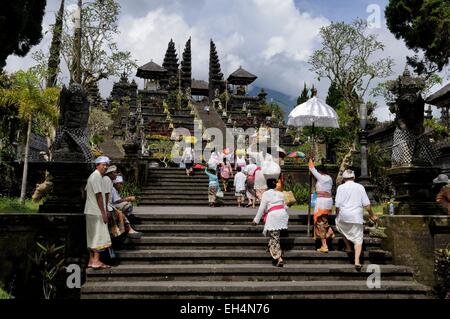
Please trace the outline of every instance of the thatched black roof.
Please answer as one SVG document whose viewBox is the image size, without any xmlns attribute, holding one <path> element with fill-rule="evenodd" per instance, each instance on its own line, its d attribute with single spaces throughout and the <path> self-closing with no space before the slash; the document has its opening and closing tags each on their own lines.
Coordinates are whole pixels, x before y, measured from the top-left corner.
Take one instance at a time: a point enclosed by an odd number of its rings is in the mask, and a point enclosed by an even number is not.
<svg viewBox="0 0 450 319">
<path fill-rule="evenodd" d="M 240 66 L 237 70 L 230 74 L 227 80 L 229 84 L 242 84 L 247 85 L 251 83 L 257 79 L 257 76 L 247 71 Z"/>
<path fill-rule="evenodd" d="M 208 90 L 208 82 L 204 81 L 205 80 L 200 80 L 192 79 L 191 84 L 191 88 L 194 89 L 204 89 Z"/>
<path fill-rule="evenodd" d="M 194 95 L 204 96 L 208 96 L 209 89 L 209 85 L 207 81 L 201 80 L 192 79 L 191 82 L 191 94 Z"/>
<path fill-rule="evenodd" d="M 146 79 L 152 79 L 164 77 L 168 70 L 152 61 L 150 61 L 150 62 L 138 68 L 136 75 L 138 77 Z"/>
<path fill-rule="evenodd" d="M 436 92 L 428 97 L 425 101 L 426 103 L 437 106 L 437 107 L 441 107 L 450 105 L 450 83 L 449 83 Z"/>
</svg>

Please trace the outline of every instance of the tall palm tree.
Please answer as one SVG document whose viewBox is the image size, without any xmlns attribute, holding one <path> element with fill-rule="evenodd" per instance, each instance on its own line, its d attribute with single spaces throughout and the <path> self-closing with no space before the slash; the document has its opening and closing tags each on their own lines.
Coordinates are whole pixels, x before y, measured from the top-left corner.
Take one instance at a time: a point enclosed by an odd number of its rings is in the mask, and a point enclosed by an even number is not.
<svg viewBox="0 0 450 319">
<path fill-rule="evenodd" d="M 20 199 L 23 205 L 25 201 L 28 167 L 28 162 L 30 138 L 33 124 L 33 119 L 39 116 L 43 116 L 49 119 L 49 123 L 56 126 L 58 115 L 57 103 L 60 90 L 55 87 L 47 88 L 43 90 L 40 87 L 40 81 L 35 71 L 31 70 L 19 71 L 12 75 L 13 83 L 11 88 L 0 90 L 0 104 L 15 104 L 19 106 L 19 117 L 23 122 L 27 124 L 27 130 L 25 147 L 24 162 Z"/>
</svg>

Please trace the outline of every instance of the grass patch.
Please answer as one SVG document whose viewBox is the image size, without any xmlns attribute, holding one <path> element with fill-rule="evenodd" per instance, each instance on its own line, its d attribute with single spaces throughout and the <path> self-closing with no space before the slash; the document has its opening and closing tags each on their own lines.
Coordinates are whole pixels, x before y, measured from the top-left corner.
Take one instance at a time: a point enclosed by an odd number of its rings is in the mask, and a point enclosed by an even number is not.
<svg viewBox="0 0 450 319">
<path fill-rule="evenodd" d="M 298 205 L 294 205 L 289 208 L 291 209 L 305 211 L 309 210 L 308 209 L 308 205 L 306 204 L 298 204 L 300 205 L 296 204 Z"/>
<path fill-rule="evenodd" d="M 1 197 L 0 198 L 0 213 L 37 213 L 39 207 L 40 203 L 41 202 L 35 203 L 31 200 L 27 199 L 23 205 L 22 205 L 19 198 Z"/>
</svg>

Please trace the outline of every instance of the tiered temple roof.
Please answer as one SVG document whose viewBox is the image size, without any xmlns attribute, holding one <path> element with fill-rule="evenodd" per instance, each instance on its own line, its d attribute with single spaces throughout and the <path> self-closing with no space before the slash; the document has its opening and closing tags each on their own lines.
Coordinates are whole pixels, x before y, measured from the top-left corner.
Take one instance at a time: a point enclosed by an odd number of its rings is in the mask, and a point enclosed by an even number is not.
<svg viewBox="0 0 450 319">
<path fill-rule="evenodd" d="M 191 86 L 191 38 L 189 38 L 189 39 L 186 43 L 185 48 L 183 54 L 183 59 L 181 63 L 181 85 L 184 89 Z"/>
<path fill-rule="evenodd" d="M 194 97 L 194 95 L 203 96 L 208 96 L 209 90 L 209 86 L 208 82 L 201 80 L 192 79 L 191 84 L 191 93 Z"/>
<path fill-rule="evenodd" d="M 156 79 L 158 80 L 167 77 L 167 74 L 168 70 L 161 66 L 157 64 L 151 60 L 150 62 L 138 68 L 136 75 L 138 77 L 145 79 Z"/>
<path fill-rule="evenodd" d="M 436 92 L 428 97 L 425 101 L 426 103 L 440 107 L 450 106 L 450 83 L 449 83 Z"/>
<path fill-rule="evenodd" d="M 166 52 L 163 64 L 163 66 L 167 71 L 167 75 L 165 79 L 160 82 L 163 88 L 164 88 L 169 86 L 171 80 L 175 79 L 176 81 L 178 74 L 178 66 L 179 68 L 177 53 L 176 54 L 175 44 L 172 39 L 171 39 L 168 45 L 168 48 Z"/>
<path fill-rule="evenodd" d="M 221 71 L 220 61 L 217 53 L 215 45 L 211 38 L 210 43 L 210 49 L 209 72 L 209 97 L 211 101 L 214 98 L 215 90 L 218 89 L 220 94 L 224 92 L 225 88 L 223 73 Z"/>
<path fill-rule="evenodd" d="M 257 78 L 257 76 L 247 71 L 240 66 L 237 70 L 230 74 L 227 80 L 228 83 L 234 85 L 248 85 L 255 81 Z"/>
</svg>

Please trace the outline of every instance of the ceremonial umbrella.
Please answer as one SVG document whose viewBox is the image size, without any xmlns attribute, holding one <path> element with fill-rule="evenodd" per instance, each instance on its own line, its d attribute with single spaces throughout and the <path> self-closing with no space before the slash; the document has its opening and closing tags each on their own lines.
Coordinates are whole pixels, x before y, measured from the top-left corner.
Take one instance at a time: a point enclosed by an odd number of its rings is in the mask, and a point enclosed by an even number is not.
<svg viewBox="0 0 450 319">
<path fill-rule="evenodd" d="M 306 157 L 304 153 L 299 151 L 295 151 L 290 153 L 287 155 L 287 157 L 292 158 L 304 158 Z"/>
<path fill-rule="evenodd" d="M 295 107 L 290 113 L 288 117 L 288 125 L 299 127 L 312 126 L 312 134 L 311 138 L 312 142 L 312 149 L 310 157 L 313 157 L 315 153 L 314 132 L 314 127 L 324 127 L 339 128 L 338 120 L 338 116 L 333 108 L 317 97 L 317 90 L 313 90 L 313 96 L 307 101 Z M 312 176 L 310 173 L 309 188 L 309 192 L 310 194 L 308 202 L 308 222 L 307 235 L 310 236 L 310 225 L 311 203 Z"/>
</svg>

